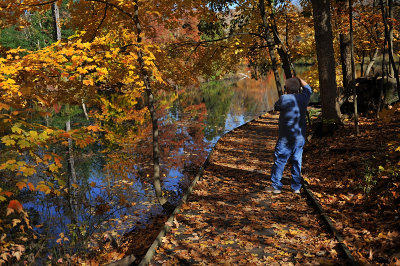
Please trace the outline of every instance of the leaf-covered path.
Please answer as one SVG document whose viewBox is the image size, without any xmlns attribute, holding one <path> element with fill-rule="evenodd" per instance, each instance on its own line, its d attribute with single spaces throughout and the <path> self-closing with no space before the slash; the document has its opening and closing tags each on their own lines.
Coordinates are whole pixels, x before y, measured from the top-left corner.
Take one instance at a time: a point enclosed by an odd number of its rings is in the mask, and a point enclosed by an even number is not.
<svg viewBox="0 0 400 266">
<path fill-rule="evenodd" d="M 166 235 L 152 260 L 150 265 L 178 265 L 193 264 L 208 265 L 212 264 L 249 265 L 342 264 L 335 248 L 336 243 L 321 223 L 318 215 L 307 202 L 306 197 L 290 192 L 290 179 L 285 179 L 283 193 L 277 195 L 268 193 L 263 190 L 270 185 L 269 175 L 273 160 L 272 156 L 277 136 L 277 115 L 267 114 L 244 125 L 225 135 L 216 146 L 200 180 L 174 220 L 171 231 Z M 286 177 L 291 175 L 286 169 Z"/>
</svg>

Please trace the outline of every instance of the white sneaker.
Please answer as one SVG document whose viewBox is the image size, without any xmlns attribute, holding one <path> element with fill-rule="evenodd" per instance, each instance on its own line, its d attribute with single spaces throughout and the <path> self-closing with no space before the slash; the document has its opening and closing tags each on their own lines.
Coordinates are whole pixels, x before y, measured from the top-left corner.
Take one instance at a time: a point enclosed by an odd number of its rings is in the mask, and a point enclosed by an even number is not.
<svg viewBox="0 0 400 266">
<path fill-rule="evenodd" d="M 280 194 L 282 191 L 278 189 L 274 189 L 273 187 L 268 187 L 264 190 L 269 193 Z"/>
<path fill-rule="evenodd" d="M 295 195 L 296 194 L 300 194 L 300 189 L 296 190 L 294 190 Z"/>
</svg>

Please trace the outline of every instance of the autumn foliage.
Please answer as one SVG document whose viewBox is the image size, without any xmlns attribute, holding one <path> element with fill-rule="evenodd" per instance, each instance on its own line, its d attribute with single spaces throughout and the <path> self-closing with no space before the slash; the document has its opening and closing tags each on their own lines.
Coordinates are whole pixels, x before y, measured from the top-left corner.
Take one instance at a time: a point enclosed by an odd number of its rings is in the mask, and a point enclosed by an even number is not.
<svg viewBox="0 0 400 266">
<path fill-rule="evenodd" d="M 111 259 L 101 239 L 113 228 L 116 235 L 108 239 L 128 237 L 123 235 L 136 225 L 138 209 L 134 209 L 137 201 L 145 196 L 151 199 L 144 209 L 150 213 L 159 207 L 156 202 L 154 164 L 155 151 L 159 152 L 160 178 L 167 178 L 172 169 L 183 168 L 186 173 L 194 174 L 208 153 L 204 139 L 214 139 L 217 130 L 208 128 L 203 124 L 207 118 L 214 119 L 206 111 L 211 109 L 204 100 L 217 100 L 211 88 L 205 86 L 202 98 L 194 96 L 202 82 L 218 79 L 246 65 L 250 68 L 248 77 L 263 78 L 274 63 L 270 56 L 271 50 L 284 49 L 293 63 L 312 64 L 305 77 L 315 90 L 319 90 L 316 66 L 314 31 L 311 4 L 306 0 L 297 5 L 289 1 L 263 1 L 268 23 L 263 23 L 259 9 L 261 1 L 226 1 L 74 0 L 45 1 L 41 0 L 2 0 L 0 4 L 0 29 L 4 36 L 7 29 L 29 40 L 27 47 L 0 46 L 0 264 L 24 261 L 32 264 L 48 243 L 40 237 L 45 230 L 29 202 L 39 201 L 60 204 L 62 209 L 72 213 L 64 225 L 57 228 L 54 253 L 45 258 L 49 263 L 62 262 L 73 263 L 85 261 L 86 251 L 90 250 L 91 260 L 100 252 L 104 262 Z M 384 24 L 377 5 L 370 6 L 377 1 L 354 1 L 354 48 L 356 61 L 365 69 L 365 59 L 377 49 L 385 50 Z M 336 2 L 332 5 L 335 57 L 339 59 L 339 34 L 346 34 L 350 25 L 346 14 Z M 101 181 L 85 178 L 74 167 L 76 160 L 83 165 L 96 153 L 101 159 L 104 177 Z M 57 27 L 70 32 L 59 40 L 34 38 L 40 33 L 50 36 Z M 55 6 L 62 8 L 61 21 L 53 20 Z M 336 78 L 340 88 L 342 83 L 341 70 L 337 64 Z M 175 201 L 178 196 L 164 190 L 162 195 Z M 268 28 L 275 34 L 273 44 L 268 44 Z M 388 25 L 397 26 L 399 21 L 391 17 Z M 156 149 L 152 140 L 151 135 L 159 137 Z M 8 36 L 14 44 L 18 43 L 15 36 Z M 82 254 L 71 255 L 73 249 L 79 250 Z M 277 58 L 276 64 L 284 63 L 282 58 Z M 230 89 L 226 89 L 221 92 L 228 95 Z M 125 213 L 130 207 L 134 214 Z M 176 182 L 181 188 L 188 185 Z M 79 207 L 84 215 L 77 215 Z M 368 259 L 364 252 L 359 257 Z M 119 259 L 123 254 L 112 254 Z M 86 193 L 89 187 L 94 194 Z M 155 125 L 160 127 L 155 133 Z"/>
</svg>

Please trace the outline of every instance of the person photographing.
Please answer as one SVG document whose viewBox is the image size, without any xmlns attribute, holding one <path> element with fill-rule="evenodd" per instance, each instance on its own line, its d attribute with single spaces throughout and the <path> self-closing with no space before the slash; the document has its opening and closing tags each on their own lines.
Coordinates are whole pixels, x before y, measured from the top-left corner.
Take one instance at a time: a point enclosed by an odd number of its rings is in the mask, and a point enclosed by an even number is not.
<svg viewBox="0 0 400 266">
<path fill-rule="evenodd" d="M 283 172 L 288 159 L 291 158 L 292 167 L 291 170 L 292 179 L 291 184 L 291 188 L 296 194 L 300 193 L 302 179 L 301 175 L 302 155 L 306 137 L 306 118 L 307 106 L 309 102 L 312 91 L 311 87 L 306 82 L 300 78 L 294 77 L 286 80 L 284 88 L 285 92 L 274 105 L 274 110 L 280 111 L 279 120 L 279 137 L 276 144 L 274 154 L 274 163 L 272 167 L 271 174 L 272 187 L 269 187 L 265 190 L 276 194 L 281 193 L 283 185 L 281 181 Z"/>
</svg>

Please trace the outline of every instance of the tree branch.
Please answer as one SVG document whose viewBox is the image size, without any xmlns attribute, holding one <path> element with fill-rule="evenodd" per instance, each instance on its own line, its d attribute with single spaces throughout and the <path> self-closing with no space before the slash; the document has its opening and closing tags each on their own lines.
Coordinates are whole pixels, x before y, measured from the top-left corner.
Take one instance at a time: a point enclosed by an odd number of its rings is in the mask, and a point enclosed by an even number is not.
<svg viewBox="0 0 400 266">
<path fill-rule="evenodd" d="M 108 7 L 108 3 L 105 3 L 104 15 L 103 16 L 97 28 L 95 29 L 91 39 L 91 43 L 93 41 L 96 36 L 97 32 L 98 31 L 105 20 L 107 13 Z"/>
<path fill-rule="evenodd" d="M 86 0 L 84 1 L 92 2 L 96 2 L 100 3 L 107 4 L 112 7 L 116 9 L 130 18 L 133 19 L 133 15 L 131 13 L 127 12 L 117 5 L 109 2 L 106 0 Z"/>
<path fill-rule="evenodd" d="M 46 5 L 51 4 L 58 1 L 59 0 L 51 0 L 46 2 L 35 4 L 29 4 L 27 5 L 22 3 L 23 6 L 32 6 L 30 7 L 37 6 L 42 6 Z"/>
</svg>

